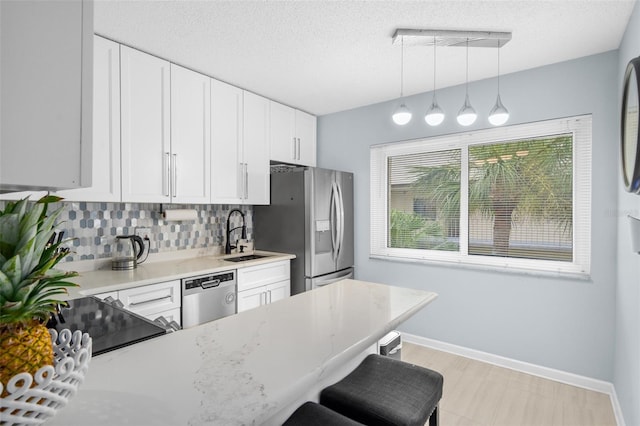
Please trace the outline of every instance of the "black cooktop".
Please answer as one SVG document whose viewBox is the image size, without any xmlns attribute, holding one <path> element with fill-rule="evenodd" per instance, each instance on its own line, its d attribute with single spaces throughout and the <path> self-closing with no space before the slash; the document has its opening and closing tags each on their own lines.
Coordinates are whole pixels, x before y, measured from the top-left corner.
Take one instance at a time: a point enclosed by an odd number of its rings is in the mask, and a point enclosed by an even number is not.
<svg viewBox="0 0 640 426">
<path fill-rule="evenodd" d="M 164 328 L 136 314 L 119 307 L 112 305 L 94 297 L 85 297 L 68 301 L 68 306 L 62 305 L 58 314 L 53 315 L 47 326 L 59 331 L 66 328 L 72 331 L 80 330 L 89 334 L 92 339 L 92 355 L 97 355 L 161 335 L 167 333 Z"/>
</svg>

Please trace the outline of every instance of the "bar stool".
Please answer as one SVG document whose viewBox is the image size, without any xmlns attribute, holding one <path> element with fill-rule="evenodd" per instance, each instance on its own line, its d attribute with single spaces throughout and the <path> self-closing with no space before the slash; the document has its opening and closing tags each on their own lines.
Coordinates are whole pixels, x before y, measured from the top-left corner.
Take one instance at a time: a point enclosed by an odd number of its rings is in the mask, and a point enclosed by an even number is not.
<svg viewBox="0 0 640 426">
<path fill-rule="evenodd" d="M 372 426 L 382 425 L 413 426 L 423 426 L 429 418 L 429 426 L 438 426 L 438 406 L 443 390 L 443 376 L 435 371 L 398 360 L 375 354 L 366 357 L 356 369 L 340 381 L 326 388 L 321 392 L 320 399 L 321 404 L 358 422 Z"/>
<path fill-rule="evenodd" d="M 334 426 L 362 426 L 362 424 L 354 421 L 319 404 L 311 402 L 306 402 L 297 409 L 283 424 L 283 426 L 325 426 L 329 425 Z"/>
</svg>

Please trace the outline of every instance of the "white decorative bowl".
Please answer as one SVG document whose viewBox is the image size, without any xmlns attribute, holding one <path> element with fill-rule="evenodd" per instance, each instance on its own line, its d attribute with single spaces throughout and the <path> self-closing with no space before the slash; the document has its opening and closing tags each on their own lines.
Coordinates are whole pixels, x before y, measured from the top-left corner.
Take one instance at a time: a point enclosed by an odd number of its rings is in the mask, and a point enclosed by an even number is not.
<svg viewBox="0 0 640 426">
<path fill-rule="evenodd" d="M 54 355 L 54 365 L 48 365 L 39 369 L 34 376 L 25 372 L 12 377 L 6 385 L 7 396 L 0 399 L 0 415 L 3 425 L 36 425 L 41 424 L 55 415 L 56 411 L 64 407 L 76 393 L 79 385 L 83 382 L 91 358 L 92 340 L 89 335 L 78 330 L 72 333 L 69 329 L 64 329 L 59 333 L 54 329 L 49 329 L 53 343 Z M 0 395 L 3 391 L 4 384 L 0 383 Z M 36 385 L 31 387 L 35 380 Z"/>
</svg>

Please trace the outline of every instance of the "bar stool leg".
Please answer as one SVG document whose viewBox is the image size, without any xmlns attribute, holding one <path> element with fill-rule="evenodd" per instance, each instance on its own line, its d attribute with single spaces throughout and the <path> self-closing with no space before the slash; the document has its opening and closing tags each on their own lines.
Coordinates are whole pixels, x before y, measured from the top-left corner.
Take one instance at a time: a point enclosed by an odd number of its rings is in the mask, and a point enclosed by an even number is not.
<svg viewBox="0 0 640 426">
<path fill-rule="evenodd" d="M 436 405 L 436 406 L 429 418 L 429 426 L 438 426 L 439 424 L 439 405 Z"/>
</svg>

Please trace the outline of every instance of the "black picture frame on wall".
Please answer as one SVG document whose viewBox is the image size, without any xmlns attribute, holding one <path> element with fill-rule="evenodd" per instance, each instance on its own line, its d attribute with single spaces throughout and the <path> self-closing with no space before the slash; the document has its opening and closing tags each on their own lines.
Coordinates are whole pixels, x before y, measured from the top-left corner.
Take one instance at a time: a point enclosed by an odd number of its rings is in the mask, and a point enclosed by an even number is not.
<svg viewBox="0 0 640 426">
<path fill-rule="evenodd" d="M 621 155 L 623 179 L 625 190 L 632 193 L 640 194 L 640 132 L 639 128 L 640 116 L 640 57 L 636 57 L 628 63 L 624 76 L 621 118 Z"/>
</svg>

